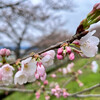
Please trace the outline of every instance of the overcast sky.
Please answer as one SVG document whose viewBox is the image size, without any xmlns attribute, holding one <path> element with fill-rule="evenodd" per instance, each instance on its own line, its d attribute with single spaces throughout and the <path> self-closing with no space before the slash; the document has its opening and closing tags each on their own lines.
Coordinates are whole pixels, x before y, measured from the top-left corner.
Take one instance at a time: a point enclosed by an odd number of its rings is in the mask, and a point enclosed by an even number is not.
<svg viewBox="0 0 100 100">
<path fill-rule="evenodd" d="M 74 10 L 76 11 L 74 12 L 70 13 L 72 12 L 67 13 L 67 17 L 69 21 L 67 25 L 67 27 L 70 32 L 74 32 L 74 34 L 77 27 L 81 21 L 82 19 L 86 18 L 87 14 L 92 10 L 94 4 L 100 2 L 99 0 L 73 0 L 77 6 Z"/>
</svg>

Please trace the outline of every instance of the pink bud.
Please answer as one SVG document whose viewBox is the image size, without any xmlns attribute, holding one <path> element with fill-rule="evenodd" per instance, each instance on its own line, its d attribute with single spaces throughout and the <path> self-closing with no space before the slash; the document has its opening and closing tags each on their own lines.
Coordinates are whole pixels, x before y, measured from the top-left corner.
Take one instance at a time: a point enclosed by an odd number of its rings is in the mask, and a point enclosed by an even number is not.
<svg viewBox="0 0 100 100">
<path fill-rule="evenodd" d="M 57 58 L 58 60 L 62 60 L 63 58 L 63 56 L 62 55 L 58 55 L 57 53 Z"/>
<path fill-rule="evenodd" d="M 73 54 L 72 52 L 69 56 L 70 61 L 71 60 L 74 60 L 75 58 L 74 52 Z"/>
<path fill-rule="evenodd" d="M 44 85 L 48 85 L 48 80 L 45 80 L 44 83 Z"/>
<path fill-rule="evenodd" d="M 84 85 L 81 81 L 79 84 L 80 88 L 81 87 Z"/>
<path fill-rule="evenodd" d="M 60 68 L 57 70 L 60 72 L 62 72 L 62 69 Z"/>
<path fill-rule="evenodd" d="M 52 94 L 54 94 L 56 91 L 56 89 L 51 89 Z"/>
<path fill-rule="evenodd" d="M 63 48 L 59 48 L 57 52 L 58 55 L 62 55 L 63 51 Z"/>
<path fill-rule="evenodd" d="M 78 74 L 82 74 L 83 72 L 80 70 L 78 70 Z"/>
<path fill-rule="evenodd" d="M 93 8 L 94 9 L 100 10 L 100 3 L 96 3 Z"/>
<path fill-rule="evenodd" d="M 50 100 L 50 96 L 45 96 L 45 100 Z"/>
<path fill-rule="evenodd" d="M 71 53 L 71 47 L 66 47 L 66 51 L 67 53 Z"/>
<path fill-rule="evenodd" d="M 40 98 L 40 94 L 41 93 L 37 92 L 34 94 L 36 95 L 36 99 L 39 99 Z"/>
<path fill-rule="evenodd" d="M 56 78 L 56 74 L 52 74 L 51 76 L 52 78 Z"/>
<path fill-rule="evenodd" d="M 60 88 L 58 84 L 57 86 L 56 84 L 55 89 Z"/>
<path fill-rule="evenodd" d="M 45 69 L 43 65 L 39 63 L 37 63 L 37 73 L 40 74 L 38 75 L 42 77 L 45 73 Z"/>
<path fill-rule="evenodd" d="M 40 76 L 41 81 L 43 81 L 43 83 L 46 79 L 46 72 L 41 78 Z"/>
<path fill-rule="evenodd" d="M 61 96 L 57 93 L 55 93 L 55 96 L 58 98 Z"/>
<path fill-rule="evenodd" d="M 75 40 L 74 42 L 73 40 L 73 44 L 80 45 L 79 40 Z"/>
<path fill-rule="evenodd" d="M 8 49 L 6 49 L 6 56 L 9 56 L 11 53 L 12 52 Z"/>
<path fill-rule="evenodd" d="M 38 79 L 39 79 L 39 74 L 37 73 L 35 73 L 35 78 Z"/>
<path fill-rule="evenodd" d="M 6 48 L 0 50 L 0 54 L 1 56 L 5 56 L 6 54 Z"/>
<path fill-rule="evenodd" d="M 69 93 L 65 92 L 63 92 L 63 97 L 65 98 L 69 96 Z"/>
</svg>

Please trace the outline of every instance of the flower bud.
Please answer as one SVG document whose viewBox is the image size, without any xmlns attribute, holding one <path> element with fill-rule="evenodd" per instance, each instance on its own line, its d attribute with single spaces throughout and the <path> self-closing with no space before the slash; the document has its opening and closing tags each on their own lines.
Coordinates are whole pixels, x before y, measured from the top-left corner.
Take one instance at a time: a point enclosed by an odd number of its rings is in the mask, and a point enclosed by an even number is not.
<svg viewBox="0 0 100 100">
<path fill-rule="evenodd" d="M 63 48 L 59 48 L 57 52 L 58 55 L 62 55 L 63 51 Z"/>
<path fill-rule="evenodd" d="M 35 73 L 35 78 L 38 79 L 39 79 L 39 74 L 37 73 Z"/>
<path fill-rule="evenodd" d="M 69 93 L 65 92 L 63 92 L 63 97 L 65 98 L 69 96 Z"/>
<path fill-rule="evenodd" d="M 40 97 L 40 93 L 38 92 L 35 93 L 36 99 L 39 99 Z"/>
<path fill-rule="evenodd" d="M 72 44 L 80 45 L 79 41 L 78 40 L 76 40 L 72 42 L 74 43 Z"/>
<path fill-rule="evenodd" d="M 0 50 L 0 54 L 1 56 L 5 56 L 6 54 L 6 48 Z"/>
<path fill-rule="evenodd" d="M 75 57 L 74 53 L 70 53 L 69 58 L 70 60 L 74 60 L 75 58 Z"/>
<path fill-rule="evenodd" d="M 54 94 L 56 91 L 56 89 L 51 89 L 52 94 Z"/>
<path fill-rule="evenodd" d="M 84 85 L 81 81 L 79 84 L 80 87 L 84 86 Z"/>
<path fill-rule="evenodd" d="M 52 74 L 51 77 L 54 78 L 56 77 L 56 74 Z"/>
<path fill-rule="evenodd" d="M 45 96 L 45 100 L 50 100 L 50 96 Z"/>
<path fill-rule="evenodd" d="M 78 74 L 81 75 L 83 72 L 80 70 L 78 70 Z"/>
<path fill-rule="evenodd" d="M 66 51 L 67 53 L 71 53 L 71 47 L 66 47 Z"/>
<path fill-rule="evenodd" d="M 8 49 L 6 49 L 6 56 L 9 56 L 11 53 L 12 52 Z"/>
<path fill-rule="evenodd" d="M 58 55 L 57 53 L 57 58 L 58 60 L 62 60 L 63 58 L 63 56 L 62 55 Z"/>
<path fill-rule="evenodd" d="M 48 85 L 48 80 L 45 80 L 44 83 L 44 85 Z"/>
</svg>

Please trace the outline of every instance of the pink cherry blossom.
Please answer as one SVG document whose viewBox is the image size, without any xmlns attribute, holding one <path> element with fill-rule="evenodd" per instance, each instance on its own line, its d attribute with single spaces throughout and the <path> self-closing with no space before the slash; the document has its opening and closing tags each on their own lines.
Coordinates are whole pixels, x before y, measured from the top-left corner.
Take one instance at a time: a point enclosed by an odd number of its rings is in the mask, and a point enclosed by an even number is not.
<svg viewBox="0 0 100 100">
<path fill-rule="evenodd" d="M 94 57 L 97 53 L 98 49 L 97 45 L 99 44 L 99 38 L 98 38 L 94 36 L 91 36 L 97 31 L 93 30 L 95 31 L 90 32 L 86 35 L 80 39 L 80 48 L 84 55 L 88 57 Z"/>
<path fill-rule="evenodd" d="M 96 61 L 92 61 L 91 68 L 94 73 L 96 73 L 98 69 L 98 65 Z"/>
<path fill-rule="evenodd" d="M 62 60 L 63 58 L 63 56 L 62 55 L 58 55 L 57 53 L 57 58 L 58 60 Z"/>
<path fill-rule="evenodd" d="M 27 75 L 28 74 L 26 74 L 22 71 L 18 71 L 15 75 L 14 79 L 14 83 L 17 84 L 17 83 L 21 85 L 25 83 L 27 83 L 28 78 Z"/>
<path fill-rule="evenodd" d="M 37 72 L 41 78 L 45 73 L 45 68 L 42 64 L 42 63 L 37 62 Z"/>
<path fill-rule="evenodd" d="M 69 58 L 70 60 L 74 60 L 75 58 L 75 56 L 73 52 L 71 54 L 70 52 Z"/>
<path fill-rule="evenodd" d="M 55 51 L 53 50 L 51 50 L 46 52 L 40 55 L 44 56 L 43 57 L 41 60 L 42 64 L 46 67 L 53 65 L 54 61 L 53 62 L 55 55 Z"/>
<path fill-rule="evenodd" d="M 45 100 L 50 100 L 50 96 L 45 96 Z"/>
<path fill-rule="evenodd" d="M 55 55 L 55 51 L 54 50 L 50 50 L 46 52 L 40 55 L 44 56 L 49 55 L 54 59 Z"/>
<path fill-rule="evenodd" d="M 58 55 L 62 55 L 63 51 L 63 48 L 59 48 L 57 52 Z"/>
<path fill-rule="evenodd" d="M 63 92 L 63 97 L 66 98 L 70 95 L 69 94 L 68 92 Z"/>
<path fill-rule="evenodd" d="M 80 87 L 84 86 L 84 85 L 81 81 L 79 84 Z"/>
<path fill-rule="evenodd" d="M 83 73 L 82 70 L 78 70 L 78 74 L 81 75 Z"/>
<path fill-rule="evenodd" d="M 36 99 L 39 99 L 40 97 L 40 93 L 38 92 L 35 93 Z"/>
<path fill-rule="evenodd" d="M 39 75 L 36 71 L 35 76 L 36 77 L 34 78 L 39 79 Z"/>
<path fill-rule="evenodd" d="M 46 72 L 41 78 L 40 76 L 41 81 L 43 81 L 43 83 L 46 79 Z"/>
<path fill-rule="evenodd" d="M 63 68 L 62 71 L 64 75 L 67 74 L 67 69 L 65 68 Z"/>
<path fill-rule="evenodd" d="M 69 53 L 71 53 L 71 47 L 66 46 L 68 47 L 66 47 L 66 52 Z"/>
<path fill-rule="evenodd" d="M 14 68 L 10 65 L 8 64 L 3 65 L 0 69 L 0 72 L 1 76 L 0 74 L 1 80 L 3 85 L 7 85 L 12 84 L 13 80 L 13 72 Z"/>
<path fill-rule="evenodd" d="M 68 63 L 67 67 L 72 68 L 74 67 L 74 63 L 73 62 L 69 64 Z"/>
<path fill-rule="evenodd" d="M 9 56 L 11 53 L 12 52 L 8 49 L 6 49 L 6 56 Z"/>
<path fill-rule="evenodd" d="M 54 89 L 51 89 L 52 94 L 54 94 L 56 91 L 56 89 L 52 88 Z"/>
<path fill-rule="evenodd" d="M 73 40 L 73 44 L 80 45 L 80 44 L 79 40 L 75 40 L 74 42 Z"/>
<path fill-rule="evenodd" d="M 48 80 L 45 80 L 44 83 L 44 85 L 48 85 Z"/>
<path fill-rule="evenodd" d="M 53 78 L 56 78 L 56 74 L 51 74 L 52 79 Z"/>
<path fill-rule="evenodd" d="M 0 54 L 1 56 L 5 56 L 6 54 L 6 48 L 2 48 L 4 49 L 0 49 Z"/>
</svg>

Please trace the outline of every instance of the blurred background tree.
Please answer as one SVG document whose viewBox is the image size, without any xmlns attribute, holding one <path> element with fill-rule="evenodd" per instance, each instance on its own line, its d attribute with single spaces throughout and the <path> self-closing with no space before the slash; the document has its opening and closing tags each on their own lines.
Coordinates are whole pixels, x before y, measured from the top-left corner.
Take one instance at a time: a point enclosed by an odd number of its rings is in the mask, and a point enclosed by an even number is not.
<svg viewBox="0 0 100 100">
<path fill-rule="evenodd" d="M 72 5 L 75 5 L 69 0 L 62 0 L 62 2 L 59 1 L 61 0 L 52 1 L 54 0 L 40 0 L 42 1 L 36 4 L 34 4 L 35 0 L 25 0 L 17 1 L 19 0 L 14 1 L 10 0 L 1 0 L 0 3 L 0 42 L 0 46 L 3 47 L 9 48 L 14 51 L 14 53 L 16 56 L 16 58 L 22 57 L 26 54 L 30 52 L 30 50 L 33 50 L 33 48 L 36 53 L 37 51 L 38 50 L 43 49 L 51 45 L 52 44 L 57 43 L 60 39 L 61 41 L 66 39 L 69 38 L 70 34 L 68 35 L 65 34 L 68 33 L 66 28 L 64 28 L 66 23 L 67 23 L 67 19 L 64 18 L 64 13 L 68 11 L 73 11 L 73 9 Z"/>
</svg>

